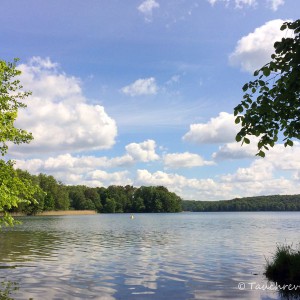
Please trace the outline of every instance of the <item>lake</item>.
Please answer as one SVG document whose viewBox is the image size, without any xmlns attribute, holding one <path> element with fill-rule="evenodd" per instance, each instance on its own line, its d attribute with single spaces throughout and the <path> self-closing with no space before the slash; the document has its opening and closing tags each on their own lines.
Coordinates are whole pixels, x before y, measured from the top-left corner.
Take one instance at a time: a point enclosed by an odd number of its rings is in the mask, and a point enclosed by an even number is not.
<svg viewBox="0 0 300 300">
<path fill-rule="evenodd" d="M 132 220 L 129 214 L 101 214 L 86 216 L 31 217 L 21 218 L 22 224 L 12 228 L 4 229 L 0 234 L 0 280 L 4 285 L 10 283 L 17 288 L 10 296 L 14 299 L 103 299 L 107 300 L 118 299 L 181 299 L 280 299 L 279 295 L 263 276 L 266 257 L 270 258 L 275 251 L 277 243 L 299 244 L 300 238 L 300 212 L 246 212 L 220 213 L 140 214 L 135 214 Z"/>
</svg>

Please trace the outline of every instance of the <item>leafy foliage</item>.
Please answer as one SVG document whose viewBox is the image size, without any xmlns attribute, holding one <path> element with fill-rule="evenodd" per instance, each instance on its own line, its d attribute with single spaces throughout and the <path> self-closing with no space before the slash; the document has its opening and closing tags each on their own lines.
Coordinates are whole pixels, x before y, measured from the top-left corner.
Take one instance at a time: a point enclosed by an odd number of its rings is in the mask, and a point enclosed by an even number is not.
<svg viewBox="0 0 300 300">
<path fill-rule="evenodd" d="M 136 188 L 130 185 L 122 186 L 111 185 L 107 188 L 102 187 L 92 188 L 84 186 L 68 186 L 71 206 L 75 209 L 95 209 L 99 212 L 108 213 L 120 213 L 147 212 L 145 213 L 154 212 L 177 212 L 181 211 L 181 198 L 174 193 L 168 191 L 167 188 L 160 186 L 152 186 Z M 86 207 L 87 203 L 91 206 Z"/>
<path fill-rule="evenodd" d="M 14 126 L 14 123 L 17 117 L 18 109 L 27 107 L 26 105 L 21 101 L 28 97 L 31 93 L 27 91 L 22 91 L 23 87 L 20 83 L 20 81 L 14 78 L 22 73 L 16 69 L 16 65 L 17 59 L 15 59 L 13 63 L 7 62 L 0 60 L 0 152 L 2 156 L 7 153 L 8 147 L 7 142 L 12 142 L 15 144 L 26 143 L 30 142 L 33 138 L 32 134 L 22 129 L 19 129 Z"/>
<path fill-rule="evenodd" d="M 271 57 L 271 61 L 258 70 L 254 71 L 255 80 L 245 84 L 243 87 L 244 96 L 242 102 L 234 108 L 235 122 L 243 126 L 236 136 L 236 141 L 249 144 L 250 140 L 247 136 L 253 135 L 260 138 L 258 145 L 258 156 L 265 157 L 265 150 L 269 150 L 269 147 L 273 147 L 278 140 L 279 133 L 283 132 L 285 146 L 293 146 L 293 138 L 300 139 L 300 19 L 293 22 L 286 22 L 281 26 L 281 30 L 291 30 L 295 36 L 284 38 L 274 44 L 275 52 Z"/>
<path fill-rule="evenodd" d="M 123 186 L 112 185 L 106 188 L 102 187 L 88 187 L 83 185 L 67 186 L 56 180 L 53 176 L 49 176 L 44 174 L 32 175 L 25 171 L 19 169 L 15 171 L 19 179 L 22 179 L 27 186 L 27 189 L 32 188 L 31 196 L 34 198 L 34 202 L 30 201 L 24 201 L 18 205 L 10 205 L 7 209 L 9 212 L 24 213 L 28 215 L 33 215 L 39 212 L 53 210 L 66 210 L 70 209 L 79 210 L 95 210 L 102 213 L 110 213 L 161 212 L 178 212 L 182 210 L 181 205 L 181 198 L 174 193 L 168 191 L 168 189 L 162 186 L 153 186 L 137 188 L 129 185 Z M 37 190 L 33 189 L 38 186 Z"/>
<path fill-rule="evenodd" d="M 32 183 L 31 179 L 21 178 L 19 177 L 17 172 L 14 170 L 12 161 L 5 162 L 2 160 L 0 160 L 0 212 L 3 212 L 3 219 L 0 219 L 0 226 L 2 222 L 6 225 L 13 225 L 14 220 L 9 213 L 10 210 L 17 207 L 22 204 L 28 204 L 35 203 L 35 198 L 33 198 L 41 192 L 38 186 Z"/>
<path fill-rule="evenodd" d="M 70 205 L 69 200 L 69 196 L 68 192 L 66 188 L 62 183 L 57 181 L 53 176 L 48 176 L 43 174 L 39 174 L 38 177 L 37 181 L 41 189 L 46 193 L 44 210 L 66 210 L 68 209 Z"/>
<path fill-rule="evenodd" d="M 19 80 L 14 79 L 22 73 L 16 69 L 16 65 L 17 59 L 12 63 L 0 60 L 0 152 L 3 157 L 8 152 L 8 142 L 11 142 L 15 144 L 26 143 L 30 142 L 33 139 L 32 134 L 22 129 L 17 128 L 14 126 L 17 116 L 18 110 L 27 106 L 21 101 L 30 95 L 30 92 L 22 91 L 23 88 Z M 19 178 L 17 173 L 13 168 L 13 162 L 11 161 L 5 162 L 2 158 L 0 161 L 0 212 L 3 216 L 0 220 L 0 224 L 13 225 L 13 219 L 8 211 L 22 203 L 29 203 L 34 200 L 34 196 L 38 191 L 38 187 L 25 178 Z"/>
</svg>

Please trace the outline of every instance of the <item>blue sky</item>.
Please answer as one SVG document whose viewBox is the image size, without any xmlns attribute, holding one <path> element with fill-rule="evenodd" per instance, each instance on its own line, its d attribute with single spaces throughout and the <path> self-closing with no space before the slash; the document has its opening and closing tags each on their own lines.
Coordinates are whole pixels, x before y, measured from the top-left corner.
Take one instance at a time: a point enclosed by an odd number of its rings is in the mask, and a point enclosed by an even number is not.
<svg viewBox="0 0 300 300">
<path fill-rule="evenodd" d="M 242 95 L 241 87 L 252 78 L 253 71 L 269 61 L 274 42 L 290 32 L 280 32 L 279 28 L 284 20 L 294 20 L 298 18 L 299 2 L 291 0 L 129 0 L 96 1 L 62 0 L 45 1 L 31 0 L 24 1 L 4 0 L 1 4 L 3 13 L 1 18 L 0 37 L 2 42 L 1 59 L 11 61 L 15 56 L 20 58 L 19 68 L 22 72 L 22 82 L 25 88 L 34 92 L 27 102 L 28 107 L 20 112 L 17 125 L 32 132 L 35 139 L 30 145 L 11 146 L 9 157 L 16 160 L 16 166 L 35 174 L 42 173 L 50 174 L 67 184 L 84 184 L 90 186 L 127 185 L 163 185 L 186 199 L 207 200 L 217 200 L 256 195 L 300 193 L 300 144 L 286 150 L 281 143 L 270 151 L 265 159 L 255 157 L 255 140 L 248 147 L 235 143 L 234 138 L 238 128 L 234 123 L 233 108 L 240 102 Z"/>
</svg>

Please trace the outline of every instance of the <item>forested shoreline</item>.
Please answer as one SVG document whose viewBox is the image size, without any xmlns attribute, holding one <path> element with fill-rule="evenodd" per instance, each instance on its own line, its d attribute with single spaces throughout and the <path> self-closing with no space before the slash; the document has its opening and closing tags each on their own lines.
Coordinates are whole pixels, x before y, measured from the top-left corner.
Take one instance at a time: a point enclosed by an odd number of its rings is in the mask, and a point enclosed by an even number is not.
<svg viewBox="0 0 300 300">
<path fill-rule="evenodd" d="M 69 186 L 57 181 L 53 176 L 43 174 L 33 175 L 26 171 L 18 169 L 16 171 L 19 178 L 26 182 L 39 187 L 39 191 L 35 195 L 35 201 L 30 203 L 25 201 L 16 208 L 12 208 L 10 212 L 32 215 L 36 214 L 40 212 L 66 210 L 94 210 L 100 213 L 156 213 L 188 211 L 193 212 L 244 211 L 300 211 L 300 195 L 279 195 L 237 198 L 230 200 L 208 201 L 182 200 L 180 197 L 163 186 L 142 186 L 138 188 L 129 185 L 123 186 L 112 185 L 108 187 L 88 187 L 83 185 Z"/>
<path fill-rule="evenodd" d="M 168 189 L 162 186 L 142 186 L 138 188 L 129 185 L 123 186 L 112 185 L 108 187 L 89 187 L 82 185 L 68 186 L 56 180 L 53 176 L 44 174 L 32 175 L 29 172 L 18 169 L 15 171 L 20 179 L 27 182 L 27 184 L 39 186 L 39 191 L 34 195 L 35 201 L 20 203 L 17 208 L 10 209 L 10 212 L 18 212 L 33 215 L 39 212 L 58 210 L 94 210 L 100 213 L 136 213 L 143 212 L 148 213 L 159 212 L 180 212 L 182 209 L 181 203 L 182 199 L 174 193 L 168 191 Z"/>
<path fill-rule="evenodd" d="M 231 200 L 209 201 L 182 200 L 182 207 L 183 211 L 198 212 L 207 212 L 230 211 L 234 212 L 235 211 L 300 211 L 300 195 L 272 195 L 268 196 L 260 196 L 252 197 L 236 198 Z"/>
</svg>

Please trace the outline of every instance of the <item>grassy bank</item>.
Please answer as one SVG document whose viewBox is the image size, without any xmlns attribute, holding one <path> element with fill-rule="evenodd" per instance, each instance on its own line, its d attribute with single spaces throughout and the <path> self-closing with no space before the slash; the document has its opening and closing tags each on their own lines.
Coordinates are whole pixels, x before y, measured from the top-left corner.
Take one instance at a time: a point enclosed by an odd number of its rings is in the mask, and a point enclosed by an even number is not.
<svg viewBox="0 0 300 300">
<path fill-rule="evenodd" d="M 297 249 L 293 249 L 293 247 L 289 245 L 278 245 L 272 261 L 267 261 L 266 269 L 265 274 L 268 279 L 272 281 L 276 282 L 281 285 L 287 284 L 298 285 L 300 286 L 300 245 L 298 245 Z"/>
</svg>

